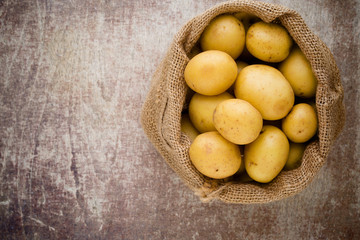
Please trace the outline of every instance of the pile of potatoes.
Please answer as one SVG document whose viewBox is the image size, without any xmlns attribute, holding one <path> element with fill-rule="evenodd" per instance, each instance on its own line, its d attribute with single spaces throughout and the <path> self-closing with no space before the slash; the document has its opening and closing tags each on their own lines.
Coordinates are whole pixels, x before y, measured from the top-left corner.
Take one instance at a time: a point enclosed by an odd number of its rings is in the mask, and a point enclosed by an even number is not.
<svg viewBox="0 0 360 240">
<path fill-rule="evenodd" d="M 184 77 L 187 84 L 193 91 L 187 111 L 183 113 L 181 121 L 181 129 L 192 141 L 189 150 L 189 156 L 195 168 L 205 176 L 216 179 L 223 179 L 233 176 L 239 176 L 239 180 L 266 183 L 271 181 L 283 170 L 290 170 L 298 167 L 307 143 L 316 136 L 318 123 L 314 100 L 317 85 L 317 81 L 305 56 L 284 27 L 275 23 L 265 23 L 256 17 L 246 13 L 220 15 L 212 20 L 203 32 L 199 40 L 199 46 L 185 68 Z"/>
</svg>

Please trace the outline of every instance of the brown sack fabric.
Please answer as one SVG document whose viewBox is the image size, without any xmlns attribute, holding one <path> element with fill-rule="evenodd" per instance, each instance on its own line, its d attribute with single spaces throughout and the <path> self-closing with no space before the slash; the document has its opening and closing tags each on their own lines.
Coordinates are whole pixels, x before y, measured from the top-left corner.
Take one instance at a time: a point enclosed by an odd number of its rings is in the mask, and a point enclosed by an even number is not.
<svg viewBox="0 0 360 240">
<path fill-rule="evenodd" d="M 293 10 L 277 5 L 254 1 L 245 0 L 243 1 L 231 1 L 220 4 L 208 10 L 191 20 L 176 34 L 168 51 L 152 78 L 149 92 L 142 109 L 141 120 L 145 133 L 167 163 L 200 198 L 204 202 L 215 199 L 231 203 L 264 203 L 282 199 L 293 195 L 301 191 L 309 184 L 325 162 L 331 146 L 343 127 L 344 121 L 343 90 L 338 69 L 331 53 L 324 43 L 311 32 L 299 14 Z M 254 14 L 266 22 L 279 22 L 286 28 L 294 40 L 307 57 L 318 80 L 318 85 L 316 95 L 316 105 L 319 123 L 318 137 L 306 147 L 300 168 L 289 171 L 282 171 L 271 183 L 263 184 L 253 182 L 242 183 L 233 179 L 221 180 L 210 179 L 197 171 L 191 162 L 188 153 L 190 141 L 186 135 L 181 132 L 180 128 L 181 112 L 187 108 L 188 100 L 187 94 L 189 90 L 184 79 L 184 70 L 189 60 L 190 52 L 200 37 L 204 29 L 213 18 L 221 14 L 244 12 Z"/>
</svg>

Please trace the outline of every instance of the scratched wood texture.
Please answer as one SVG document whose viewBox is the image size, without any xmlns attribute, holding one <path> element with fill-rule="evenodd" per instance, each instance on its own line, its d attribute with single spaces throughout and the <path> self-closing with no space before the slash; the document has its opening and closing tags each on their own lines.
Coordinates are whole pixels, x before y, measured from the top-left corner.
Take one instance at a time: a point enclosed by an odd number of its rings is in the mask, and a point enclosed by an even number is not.
<svg viewBox="0 0 360 240">
<path fill-rule="evenodd" d="M 342 1 L 323 0 L 301 1 L 280 0 L 266 1 L 285 5 L 299 12 L 313 31 L 326 43 L 333 53 L 340 69 L 345 92 L 346 124 L 341 136 L 337 139 L 325 165 L 310 186 L 298 195 L 281 201 L 260 205 L 232 205 L 219 202 L 203 203 L 183 184 L 179 178 L 164 162 L 143 133 L 139 121 L 140 110 L 148 90 L 150 78 L 170 44 L 175 33 L 191 18 L 220 2 L 215 0 L 157 1 L 153 0 L 63 1 L 46 0 L 30 1 L 2 0 L 0 7 L 0 239 L 360 239 L 360 207 L 359 66 L 360 2 L 352 0 Z"/>
</svg>

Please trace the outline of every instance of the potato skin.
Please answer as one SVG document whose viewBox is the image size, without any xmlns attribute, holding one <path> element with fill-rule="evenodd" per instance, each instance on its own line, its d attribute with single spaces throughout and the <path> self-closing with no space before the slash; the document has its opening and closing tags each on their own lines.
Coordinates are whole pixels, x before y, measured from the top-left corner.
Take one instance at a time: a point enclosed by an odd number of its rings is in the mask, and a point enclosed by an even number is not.
<svg viewBox="0 0 360 240">
<path fill-rule="evenodd" d="M 196 92 L 204 95 L 211 96 L 220 94 L 224 92 L 233 84 L 236 79 L 237 75 L 237 67 L 236 63 L 232 57 L 228 54 L 224 52 L 216 50 L 211 50 L 200 53 L 192 58 L 188 63 L 185 69 L 184 76 L 186 82 L 189 87 Z"/>
<path fill-rule="evenodd" d="M 294 93 L 290 84 L 281 73 L 280 71 L 273 67 L 261 64 L 254 64 L 246 67 L 240 72 L 235 83 L 234 91 L 236 98 L 246 100 L 257 109 L 265 120 L 277 120 L 281 119 L 287 115 L 293 106 L 295 99 Z"/>
<path fill-rule="evenodd" d="M 246 66 L 250 65 L 249 64 L 243 61 L 237 60 L 239 61 L 236 61 L 237 66 L 238 70 L 238 72 L 237 77 L 243 68 L 244 69 Z M 234 80 L 234 82 L 231 86 L 227 91 L 232 94 L 234 93 L 234 88 L 236 80 L 235 82 Z"/>
<path fill-rule="evenodd" d="M 293 89 L 296 96 L 304 98 L 310 98 L 315 96 L 317 84 L 317 80 L 312 70 L 310 63 L 302 52 L 299 47 L 294 47 L 289 56 L 279 65 L 279 69 L 285 77 L 289 82 Z"/>
<path fill-rule="evenodd" d="M 304 153 L 306 146 L 306 144 L 302 143 L 296 143 L 290 142 L 290 146 L 289 155 L 285 165 L 284 169 L 289 170 L 295 169 L 296 168 L 300 166 L 302 157 Z"/>
<path fill-rule="evenodd" d="M 318 122 L 316 113 L 314 108 L 310 105 L 306 103 L 300 103 L 295 105 L 291 111 L 282 121 L 282 129 L 286 135 L 292 142 L 299 143 L 303 143 L 309 140 L 316 134 L 318 126 Z"/>
<path fill-rule="evenodd" d="M 246 171 L 251 178 L 256 181 L 262 183 L 267 183 L 273 180 L 280 172 L 283 168 L 287 160 L 289 152 L 289 142 L 285 134 L 278 128 L 270 125 L 263 126 L 262 132 L 257 139 L 253 142 L 245 146 L 244 154 L 245 164 Z"/>
<path fill-rule="evenodd" d="M 189 114 L 185 113 L 186 114 L 182 114 L 181 121 L 181 131 L 185 133 L 189 138 L 192 141 L 200 134 L 198 130 L 194 127 L 190 119 Z"/>
<path fill-rule="evenodd" d="M 219 50 L 227 53 L 234 59 L 238 58 L 242 52 L 244 48 L 245 44 L 245 29 L 241 21 L 240 21 L 235 17 L 231 15 L 220 15 L 212 20 L 209 24 L 205 29 L 200 38 L 200 43 L 201 47 L 204 51 L 211 50 Z"/>
<path fill-rule="evenodd" d="M 246 37 L 246 47 L 251 54 L 257 58 L 264 61 L 269 62 L 280 62 L 287 58 L 290 52 L 293 43 L 292 39 L 285 28 L 275 23 L 257 22 L 250 26 L 247 32 Z"/>
<path fill-rule="evenodd" d="M 234 18 L 235 17 L 240 20 L 243 24 L 245 29 L 245 32 L 247 32 L 251 24 L 261 21 L 261 19 L 254 15 L 249 13 L 243 12 L 238 12 L 234 14 Z"/>
<path fill-rule="evenodd" d="M 207 96 L 195 93 L 191 99 L 189 105 L 189 114 L 191 121 L 197 130 L 202 133 L 209 131 L 215 131 L 216 129 L 213 122 L 213 115 L 214 111 L 218 104 L 226 100 L 234 98 L 232 95 L 227 92 L 218 95 L 212 96 Z"/>
<path fill-rule="evenodd" d="M 247 144 L 255 140 L 258 136 L 262 128 L 263 122 L 262 116 L 258 110 L 246 101 L 239 99 L 230 99 L 222 102 L 216 107 L 213 118 L 214 120 L 214 125 L 216 129 L 223 137 L 232 142 L 240 145 Z"/>
<path fill-rule="evenodd" d="M 237 145 L 230 142 L 224 138 L 216 131 L 203 133 L 197 136 L 192 144 L 190 145 L 189 152 L 190 159 L 197 170 L 206 176 L 216 179 L 222 179 L 233 175 L 240 169 L 241 163 L 241 154 L 240 149 Z"/>
</svg>

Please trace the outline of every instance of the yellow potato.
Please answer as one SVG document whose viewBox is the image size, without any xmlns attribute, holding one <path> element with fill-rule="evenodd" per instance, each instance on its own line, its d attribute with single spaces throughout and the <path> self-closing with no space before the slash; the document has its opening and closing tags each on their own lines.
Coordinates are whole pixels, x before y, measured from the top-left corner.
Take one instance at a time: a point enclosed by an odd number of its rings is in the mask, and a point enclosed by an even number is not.
<svg viewBox="0 0 360 240">
<path fill-rule="evenodd" d="M 247 32 L 246 37 L 246 46 L 248 50 L 252 55 L 261 60 L 268 62 L 281 62 L 288 56 L 293 43 L 292 39 L 285 28 L 277 24 L 273 23 L 266 23 L 261 21 L 251 25 Z"/>
<path fill-rule="evenodd" d="M 214 131 L 210 132 L 203 133 L 197 136 L 194 141 L 191 145 L 189 151 L 189 155 L 192 162 L 196 169 L 203 174 L 208 177 L 218 179 L 222 179 L 233 175 L 239 170 L 241 163 L 241 155 L 239 147 L 236 145 L 223 138 L 218 132 Z"/>
<path fill-rule="evenodd" d="M 212 20 L 209 24 L 205 29 L 200 38 L 200 45 L 204 51 L 209 50 L 219 50 L 227 53 L 234 59 L 240 56 L 244 48 L 245 44 L 245 30 L 243 24 L 235 17 L 231 15 L 220 15 Z"/>
<path fill-rule="evenodd" d="M 244 68 L 249 65 L 248 63 L 241 61 L 236 61 L 237 66 L 238 70 L 238 76 L 240 72 L 243 68 Z M 233 93 L 234 91 L 234 89 L 235 81 L 227 91 L 230 93 Z"/>
<path fill-rule="evenodd" d="M 238 171 L 236 172 L 239 174 L 243 174 L 245 171 L 246 173 L 245 166 L 244 158 L 242 157 L 241 165 Z"/>
<path fill-rule="evenodd" d="M 194 91 L 203 95 L 216 95 L 220 94 L 224 92 L 233 84 L 236 79 L 237 73 L 237 67 L 236 63 L 232 57 L 226 53 L 221 51 L 215 50 L 210 50 L 198 54 L 191 59 L 186 66 L 184 74 L 185 80 L 188 86 Z"/>
<path fill-rule="evenodd" d="M 315 96 L 317 84 L 317 80 L 312 70 L 311 66 L 309 62 L 305 56 L 299 48 L 300 47 L 295 47 L 291 52 L 289 56 L 279 65 L 279 70 L 281 71 L 292 87 L 296 96 L 305 98 L 309 98 Z"/>
<path fill-rule="evenodd" d="M 246 101 L 239 99 L 230 99 L 222 102 L 216 107 L 213 118 L 215 127 L 218 132 L 225 138 L 230 141 L 236 144 L 247 144 L 255 140 L 258 136 L 262 128 L 263 120 L 261 115 L 259 111 Z"/>
<path fill-rule="evenodd" d="M 265 120 L 277 120 L 286 116 L 292 108 L 295 99 L 293 91 L 289 83 L 281 73 L 281 72 L 273 67 L 259 64 L 249 65 L 242 70 L 236 80 L 234 91 L 236 98 L 242 99 L 247 101 L 257 109 Z"/>
<path fill-rule="evenodd" d="M 306 148 L 306 144 L 302 143 L 296 143 L 290 142 L 290 146 L 289 155 L 284 168 L 287 170 L 291 170 L 296 168 L 300 166 L 302 157 L 305 149 Z"/>
<path fill-rule="evenodd" d="M 245 171 L 246 173 L 245 169 L 245 165 L 243 156 L 244 150 L 244 145 L 238 145 L 240 150 L 242 159 L 241 160 L 241 165 L 239 169 L 236 174 L 239 175 L 243 174 Z"/>
<path fill-rule="evenodd" d="M 238 71 L 238 75 L 239 74 L 241 70 L 245 68 L 245 67 L 249 65 L 248 63 L 241 61 L 236 61 Z"/>
<path fill-rule="evenodd" d="M 288 140 L 286 136 L 280 129 L 273 126 L 268 125 L 263 127 L 262 132 L 257 139 L 253 142 L 245 146 L 244 154 L 245 164 L 246 171 L 251 178 L 256 181 L 262 183 L 267 183 L 273 180 L 280 172 L 283 168 L 287 160 L 289 152 L 289 144 Z"/>
<path fill-rule="evenodd" d="M 226 92 L 218 95 L 212 96 L 207 96 L 195 93 L 192 98 L 189 105 L 189 114 L 191 121 L 197 130 L 201 133 L 211 131 L 215 131 L 216 129 L 213 122 L 213 114 L 215 109 L 217 105 L 225 100 L 235 98 L 230 94 Z"/>
<path fill-rule="evenodd" d="M 185 133 L 189 138 L 192 142 L 196 137 L 196 136 L 200 134 L 199 132 L 193 125 L 188 114 L 182 114 L 181 123 L 181 131 Z"/>
<path fill-rule="evenodd" d="M 258 17 L 252 14 L 244 12 L 238 12 L 234 14 L 234 18 L 235 17 L 240 20 L 243 23 L 245 30 L 246 33 L 252 23 L 256 22 L 261 21 Z"/>
<path fill-rule="evenodd" d="M 305 142 L 309 140 L 316 134 L 318 122 L 316 113 L 314 109 L 311 105 L 305 103 L 301 103 L 294 106 L 290 113 L 282 121 L 282 129 L 288 138 L 293 142 L 297 143 L 301 143 Z"/>
</svg>

